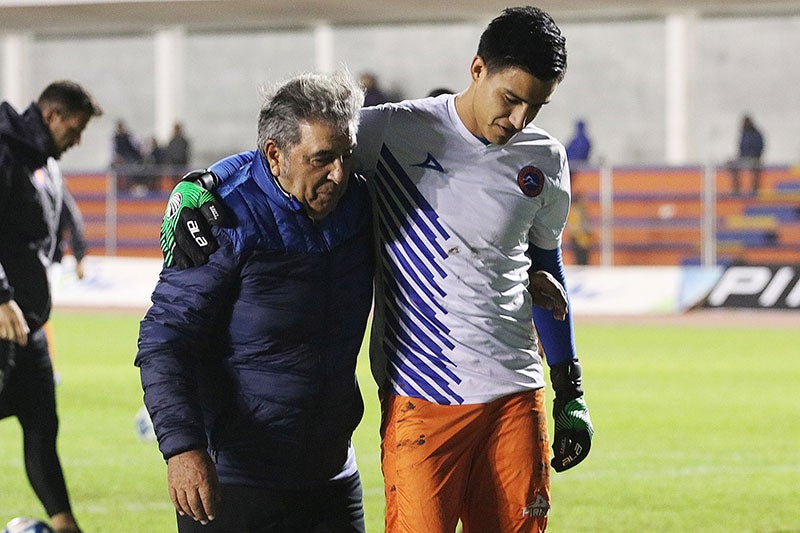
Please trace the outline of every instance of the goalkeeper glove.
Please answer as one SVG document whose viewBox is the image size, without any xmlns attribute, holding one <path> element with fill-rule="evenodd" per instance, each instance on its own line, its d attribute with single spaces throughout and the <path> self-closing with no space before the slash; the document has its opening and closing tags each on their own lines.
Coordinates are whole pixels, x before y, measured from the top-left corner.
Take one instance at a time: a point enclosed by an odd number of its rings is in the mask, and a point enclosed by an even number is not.
<svg viewBox="0 0 800 533">
<path fill-rule="evenodd" d="M 207 170 L 198 170 L 186 174 L 171 193 L 161 227 L 160 242 L 165 266 L 169 267 L 173 266 L 182 269 L 207 263 L 210 255 L 218 249 L 218 244 L 211 232 L 210 226 L 224 224 L 223 207 L 215 195 L 208 190 L 217 187 L 219 181 L 216 175 Z"/>
<path fill-rule="evenodd" d="M 580 365 L 576 359 L 551 366 L 550 371 L 551 382 L 555 393 L 553 409 L 554 425 L 553 457 L 552 466 L 558 472 L 562 472 L 576 465 L 586 458 L 589 452 L 594 431 L 583 395 Z"/>
</svg>

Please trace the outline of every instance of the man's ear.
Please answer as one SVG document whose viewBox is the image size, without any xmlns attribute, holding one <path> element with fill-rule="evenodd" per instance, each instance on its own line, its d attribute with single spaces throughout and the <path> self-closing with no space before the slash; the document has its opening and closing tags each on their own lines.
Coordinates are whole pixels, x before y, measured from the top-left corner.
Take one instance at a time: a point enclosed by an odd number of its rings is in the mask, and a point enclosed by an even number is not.
<svg viewBox="0 0 800 533">
<path fill-rule="evenodd" d="M 486 73 L 487 69 L 484 59 L 480 56 L 476 54 L 473 59 L 470 66 L 470 74 L 473 81 L 477 81 L 481 76 L 481 75 Z"/>
<path fill-rule="evenodd" d="M 59 113 L 59 111 L 56 107 L 51 105 L 41 107 L 42 116 L 44 123 L 48 125 L 50 124 L 55 115 Z"/>
<path fill-rule="evenodd" d="M 283 159 L 283 153 L 273 140 L 266 140 L 264 147 L 264 152 L 271 172 L 273 176 L 278 177 L 280 176 Z"/>
</svg>

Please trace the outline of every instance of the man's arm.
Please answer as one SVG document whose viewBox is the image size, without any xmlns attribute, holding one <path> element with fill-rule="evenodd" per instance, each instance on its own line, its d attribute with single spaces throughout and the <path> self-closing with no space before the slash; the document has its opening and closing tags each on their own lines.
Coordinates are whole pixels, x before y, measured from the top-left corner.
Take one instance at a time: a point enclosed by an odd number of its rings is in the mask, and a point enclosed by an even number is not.
<svg viewBox="0 0 800 533">
<path fill-rule="evenodd" d="M 167 461 L 169 492 L 177 511 L 202 522 L 213 519 L 218 493 L 218 483 L 214 467 L 206 451 L 208 445 L 205 424 L 198 389 L 198 369 L 204 359 L 212 355 L 207 352 L 213 336 L 225 334 L 219 330 L 219 316 L 230 303 L 231 286 L 236 282 L 238 260 L 231 241 L 222 232 L 217 232 L 221 245 L 205 266 L 184 270 L 164 268 L 152 297 L 152 305 L 141 324 L 135 365 L 139 367 L 146 405 L 151 417 L 162 454 Z"/>
<path fill-rule="evenodd" d="M 85 239 L 84 223 L 82 215 L 78 206 L 66 185 L 64 183 L 62 207 L 59 223 L 57 239 L 57 247 L 62 246 L 62 238 L 66 230 L 70 235 L 70 243 L 73 254 L 76 260 L 76 273 L 79 280 L 84 277 L 82 262 L 87 252 L 88 248 Z M 63 252 L 58 248 L 55 252 L 59 258 Z"/>
<path fill-rule="evenodd" d="M 553 407 L 554 429 L 552 466 L 555 470 L 560 472 L 576 465 L 588 456 L 594 431 L 583 395 L 581 366 L 576 355 L 572 318 L 569 312 L 560 321 L 555 313 L 545 308 L 534 306 L 533 317 L 550 369 L 551 384 L 555 393 Z M 529 252 L 532 261 L 531 278 L 539 271 L 548 272 L 566 292 L 563 264 L 560 247 L 549 251 L 531 244 Z"/>
</svg>

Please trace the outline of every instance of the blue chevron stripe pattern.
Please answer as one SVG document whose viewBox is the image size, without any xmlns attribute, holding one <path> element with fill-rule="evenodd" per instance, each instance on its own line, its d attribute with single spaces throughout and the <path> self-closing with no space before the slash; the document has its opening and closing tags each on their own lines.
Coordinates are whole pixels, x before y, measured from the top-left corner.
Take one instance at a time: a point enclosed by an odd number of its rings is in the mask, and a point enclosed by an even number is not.
<svg viewBox="0 0 800 533">
<path fill-rule="evenodd" d="M 431 205 L 424 198 L 388 148 L 383 146 L 377 169 L 376 187 L 382 254 L 380 266 L 384 272 L 383 287 L 386 297 L 385 333 L 383 349 L 389 361 L 389 371 L 394 388 L 402 394 L 424 398 L 440 404 L 462 403 L 464 399 L 453 391 L 452 386 L 461 382 L 453 371 L 454 365 L 446 353 L 455 347 L 448 338 L 449 329 L 441 319 L 448 312 L 441 303 L 446 295 L 439 282 L 448 275 L 437 262 L 448 256 L 442 244 L 449 236 Z"/>
</svg>

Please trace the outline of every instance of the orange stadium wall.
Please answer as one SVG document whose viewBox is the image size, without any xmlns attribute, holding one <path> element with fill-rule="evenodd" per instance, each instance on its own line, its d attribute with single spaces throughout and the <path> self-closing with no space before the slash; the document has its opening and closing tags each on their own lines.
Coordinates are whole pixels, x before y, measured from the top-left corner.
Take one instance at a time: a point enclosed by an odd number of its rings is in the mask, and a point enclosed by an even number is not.
<svg viewBox="0 0 800 533">
<path fill-rule="evenodd" d="M 613 263 L 604 266 L 701 265 L 701 225 L 703 213 L 703 180 L 705 169 L 698 167 L 625 167 L 611 169 L 613 192 L 613 206 L 611 230 Z M 772 166 L 764 169 L 758 195 L 738 196 L 732 194 L 728 172 L 720 169 L 714 173 L 717 237 L 716 262 L 723 265 L 744 264 L 757 265 L 800 264 L 800 167 Z M 87 238 L 91 254 L 142 257 L 160 257 L 159 240 L 160 223 L 172 181 L 160 177 L 143 197 L 120 190 L 115 196 L 109 193 L 112 176 L 104 173 L 66 175 L 66 181 L 84 215 Z M 585 199 L 591 236 L 589 265 L 602 265 L 601 238 L 600 168 L 587 168 L 573 173 L 573 196 Z M 563 249 L 566 264 L 575 264 L 571 241 L 572 228 L 567 226 Z M 115 227 L 108 214 L 116 210 Z"/>
</svg>

